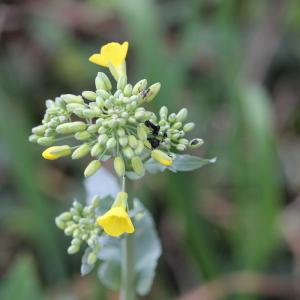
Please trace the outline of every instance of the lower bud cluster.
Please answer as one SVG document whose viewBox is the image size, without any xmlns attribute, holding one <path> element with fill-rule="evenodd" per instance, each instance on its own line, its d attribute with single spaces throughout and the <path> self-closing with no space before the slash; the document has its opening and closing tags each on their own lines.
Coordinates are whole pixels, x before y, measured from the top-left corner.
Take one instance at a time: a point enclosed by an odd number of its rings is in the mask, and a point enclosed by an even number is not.
<svg viewBox="0 0 300 300">
<path fill-rule="evenodd" d="M 101 166 L 103 161 L 111 157 L 114 159 L 114 166 L 117 176 L 125 176 L 126 171 L 133 171 L 139 176 L 143 176 L 145 172 L 144 167 L 144 161 L 150 157 L 165 165 L 172 165 L 172 153 L 198 147 L 204 142 L 200 139 L 187 140 L 185 135 L 194 128 L 194 123 L 184 123 L 187 117 L 188 112 L 186 108 L 181 109 L 177 114 L 173 113 L 168 114 L 168 109 L 164 106 L 159 110 L 159 118 L 152 112 L 145 109 L 142 105 L 146 104 L 154 99 L 160 89 L 160 83 L 156 83 L 148 87 L 145 78 L 134 85 L 128 84 L 126 76 L 121 76 L 118 81 L 116 91 L 112 93 L 112 85 L 109 79 L 105 74 L 100 72 L 95 79 L 96 91 L 85 91 L 80 95 L 65 94 L 55 99 L 46 101 L 47 109 L 41 125 L 33 128 L 29 140 L 44 146 L 52 146 L 43 151 L 43 158 L 51 160 L 70 155 L 72 159 L 80 159 L 88 155 L 92 157 L 84 172 L 86 177 L 95 173 Z M 157 154 L 162 154 L 167 159 L 161 159 L 162 156 Z M 57 145 L 63 140 L 63 145 Z"/>
</svg>

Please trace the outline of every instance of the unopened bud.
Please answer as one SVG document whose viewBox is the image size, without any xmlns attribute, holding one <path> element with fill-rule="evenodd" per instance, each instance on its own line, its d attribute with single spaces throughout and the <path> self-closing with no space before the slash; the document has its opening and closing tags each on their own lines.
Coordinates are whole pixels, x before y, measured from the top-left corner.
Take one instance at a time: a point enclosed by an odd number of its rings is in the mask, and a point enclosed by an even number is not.
<svg viewBox="0 0 300 300">
<path fill-rule="evenodd" d="M 120 177 L 124 176 L 125 172 L 125 166 L 123 158 L 119 156 L 117 156 L 114 160 L 114 167 L 116 174 Z"/>
<path fill-rule="evenodd" d="M 83 98 L 80 96 L 78 96 L 70 94 L 64 94 L 66 95 L 62 95 L 61 97 L 67 104 L 70 103 L 76 103 L 83 104 L 84 102 Z"/>
<path fill-rule="evenodd" d="M 195 126 L 196 125 L 192 122 L 185 124 L 183 128 L 184 133 L 185 132 L 188 132 L 192 130 Z"/>
<path fill-rule="evenodd" d="M 129 143 L 130 147 L 134 149 L 135 147 L 136 149 L 137 144 L 137 140 L 135 136 L 134 135 L 130 135 L 128 138 Z"/>
<path fill-rule="evenodd" d="M 90 151 L 89 145 L 87 144 L 83 144 L 77 148 L 72 154 L 72 159 L 79 159 L 87 155 Z"/>
<path fill-rule="evenodd" d="M 160 83 L 156 83 L 152 85 L 148 88 L 150 89 L 145 90 L 145 95 L 143 95 L 144 91 L 141 93 L 141 95 L 145 102 L 151 102 L 155 97 L 158 93 L 160 91 L 161 85 Z"/>
<path fill-rule="evenodd" d="M 73 254 L 77 253 L 80 249 L 79 245 L 71 245 L 67 250 L 68 254 Z"/>
<path fill-rule="evenodd" d="M 87 263 L 90 265 L 94 265 L 97 259 L 97 257 L 95 253 L 93 252 L 92 252 L 88 255 L 87 259 Z"/>
<path fill-rule="evenodd" d="M 147 133 L 143 125 L 141 125 L 137 128 L 137 132 L 138 138 L 142 141 L 143 141 L 147 139 Z"/>
<path fill-rule="evenodd" d="M 145 172 L 143 163 L 140 157 L 138 156 L 136 156 L 131 159 L 131 161 L 132 167 L 135 173 L 139 176 L 140 176 L 144 175 L 144 171 Z"/>
<path fill-rule="evenodd" d="M 141 80 L 134 85 L 132 92 L 132 94 L 136 95 L 140 93 L 141 92 L 146 89 L 147 84 L 147 80 L 146 79 L 142 79 L 144 80 Z"/>
<path fill-rule="evenodd" d="M 181 144 L 177 144 L 176 148 L 178 151 L 182 151 L 186 150 L 186 145 Z"/>
<path fill-rule="evenodd" d="M 91 152 L 91 156 L 93 157 L 97 157 L 103 150 L 103 146 L 98 143 L 97 143 L 92 147 Z"/>
<path fill-rule="evenodd" d="M 171 166 L 173 162 L 172 159 L 172 158 L 162 151 L 157 149 L 156 149 L 151 152 L 151 157 L 163 165 L 167 166 Z"/>
<path fill-rule="evenodd" d="M 98 138 L 98 140 L 99 144 L 100 144 L 104 145 L 107 141 L 108 140 L 108 136 L 105 134 L 100 134 Z"/>
<path fill-rule="evenodd" d="M 84 176 L 87 177 L 91 176 L 92 175 L 99 169 L 100 169 L 101 165 L 101 162 L 98 160 L 94 160 L 90 162 L 86 168 L 84 172 Z"/>
<path fill-rule="evenodd" d="M 188 110 L 185 108 L 183 108 L 177 113 L 176 118 L 178 122 L 182 122 L 186 120 L 184 119 L 186 119 L 188 114 Z"/>
<path fill-rule="evenodd" d="M 90 133 L 86 131 L 81 131 L 83 132 L 77 132 L 74 136 L 75 139 L 81 141 L 85 141 L 90 139 L 91 138 L 91 134 Z"/>
<path fill-rule="evenodd" d="M 79 121 L 75 121 L 77 122 L 73 122 L 65 123 L 60 125 L 56 128 L 56 132 L 60 134 L 69 134 L 74 133 L 76 132 L 85 130 L 87 125 L 83 122 Z"/>
<path fill-rule="evenodd" d="M 123 150 L 123 154 L 129 159 L 133 158 L 134 157 L 134 153 L 132 149 L 133 148 L 131 148 L 128 146 L 126 146 Z"/>
<path fill-rule="evenodd" d="M 52 144 L 53 144 L 54 140 L 54 138 L 52 137 L 40 137 L 42 138 L 38 138 L 37 143 L 40 145 L 44 146 L 48 146 Z"/>
<path fill-rule="evenodd" d="M 139 140 L 137 144 L 137 146 L 134 150 L 135 154 L 137 155 L 141 155 L 144 149 L 144 142 L 140 140 Z"/>
<path fill-rule="evenodd" d="M 131 84 L 127 84 L 124 89 L 124 95 L 127 96 L 131 96 L 133 87 L 132 86 Z"/>
<path fill-rule="evenodd" d="M 189 144 L 190 148 L 197 148 L 201 146 L 204 142 L 203 140 L 199 138 L 194 138 L 196 139 L 191 140 Z"/>
<path fill-rule="evenodd" d="M 127 136 L 123 136 L 118 139 L 119 143 L 122 147 L 124 147 L 128 144 L 128 140 Z"/>
<path fill-rule="evenodd" d="M 127 77 L 126 75 L 122 75 L 118 80 L 117 85 L 117 89 L 123 91 L 123 90 L 125 87 L 127 83 Z"/>
<path fill-rule="evenodd" d="M 112 138 L 109 138 L 106 144 L 107 149 L 111 149 L 115 147 L 116 145 L 116 139 L 114 137 L 110 137 Z"/>
<path fill-rule="evenodd" d="M 83 91 L 82 94 L 83 97 L 90 101 L 95 101 L 95 100 L 97 96 L 97 94 L 95 92 L 91 91 Z"/>
<path fill-rule="evenodd" d="M 45 133 L 46 127 L 45 125 L 41 125 L 37 126 L 33 128 L 32 129 L 32 133 L 39 135 L 43 135 Z"/>
<path fill-rule="evenodd" d="M 50 147 L 43 151 L 42 155 L 44 159 L 50 160 L 54 160 L 59 158 L 62 157 L 67 156 L 71 154 L 71 150 L 70 146 L 66 145 L 62 146 L 54 146 Z"/>
</svg>

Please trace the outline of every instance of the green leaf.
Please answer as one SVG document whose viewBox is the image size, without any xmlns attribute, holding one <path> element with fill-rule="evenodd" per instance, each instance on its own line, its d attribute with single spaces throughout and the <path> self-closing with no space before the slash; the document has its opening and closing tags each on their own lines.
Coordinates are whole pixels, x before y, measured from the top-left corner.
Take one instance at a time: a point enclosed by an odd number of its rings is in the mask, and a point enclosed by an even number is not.
<svg viewBox="0 0 300 300">
<path fill-rule="evenodd" d="M 214 163 L 216 162 L 216 158 L 209 159 L 205 159 L 200 157 L 189 155 L 176 155 L 176 157 L 173 163 L 172 168 L 176 170 L 177 171 L 190 171 L 195 170 L 204 166 L 208 164 Z"/>
<path fill-rule="evenodd" d="M 187 155 L 176 155 L 176 156 L 173 162 L 172 166 L 169 167 L 162 165 L 153 159 L 151 157 L 144 165 L 146 170 L 150 173 L 154 174 L 160 172 L 162 172 L 167 169 L 175 173 L 178 171 L 190 171 L 195 170 L 204 166 L 211 163 L 215 163 L 216 159 L 217 158 L 207 159 L 206 159 L 199 157 L 186 154 Z"/>
<path fill-rule="evenodd" d="M 135 233 L 133 234 L 134 242 L 135 271 L 136 285 L 136 292 L 142 296 L 147 294 L 151 287 L 154 277 L 158 259 L 161 254 L 161 245 L 155 229 L 153 220 L 149 212 L 144 207 L 139 200 L 135 199 L 134 202 L 134 209 L 129 213 L 131 214 L 135 212 L 134 222 L 135 228 Z M 103 236 L 100 238 L 101 248 L 99 255 L 99 259 L 103 261 L 98 271 L 98 275 L 103 284 L 107 287 L 115 290 L 120 289 L 121 279 L 121 259 L 122 255 L 121 248 L 121 238 L 115 238 L 107 236 Z"/>
<path fill-rule="evenodd" d="M 0 292 L 0 299 L 7 299 L 14 300 L 25 299 L 38 300 L 43 299 L 41 292 L 41 288 L 39 284 L 37 279 L 35 267 L 30 256 L 25 255 L 20 257 L 19 257 L 12 267 L 7 277 L 2 280 Z"/>
<path fill-rule="evenodd" d="M 92 271 L 95 265 L 91 265 L 87 263 L 87 259 L 88 255 L 92 252 L 92 249 L 89 247 L 88 246 L 85 250 L 85 251 L 82 257 L 81 271 L 81 275 L 83 276 L 86 275 Z"/>
</svg>

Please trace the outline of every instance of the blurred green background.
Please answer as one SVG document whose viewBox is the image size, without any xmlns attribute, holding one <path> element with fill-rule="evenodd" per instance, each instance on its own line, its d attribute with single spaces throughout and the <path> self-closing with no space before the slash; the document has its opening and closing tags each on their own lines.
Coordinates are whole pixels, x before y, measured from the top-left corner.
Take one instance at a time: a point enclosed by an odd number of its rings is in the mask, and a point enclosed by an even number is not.
<svg viewBox="0 0 300 300">
<path fill-rule="evenodd" d="M 55 226 L 54 217 L 68 207 L 75 196 L 84 202 L 83 174 L 84 163 L 74 163 L 67 159 L 54 162 L 44 162 L 41 157 L 42 148 L 27 142 L 31 127 L 39 124 L 44 112 L 44 100 L 65 93 L 77 93 L 94 88 L 94 78 L 100 67 L 88 62 L 87 58 L 106 42 L 129 40 L 129 55 L 127 62 L 130 83 L 134 83 L 143 76 L 150 82 L 160 81 L 163 85 L 159 97 L 151 105 L 155 111 L 164 104 L 176 113 L 182 106 L 190 109 L 189 119 L 199 124 L 193 134 L 204 139 L 206 143 L 196 154 L 207 157 L 218 157 L 217 163 L 191 173 L 150 175 L 134 184 L 135 192 L 153 212 L 164 249 L 152 291 L 146 299 L 214 300 L 221 299 L 299 299 L 300 263 L 300 23 L 300 1 L 278 0 L 155 0 L 120 0 L 60 1 L 17 0 L 0 2 L 0 299 L 51 299 L 72 300 L 117 299 L 117 295 L 101 286 L 96 274 L 80 278 L 80 255 L 68 256 L 66 251 L 69 240 Z"/>
</svg>

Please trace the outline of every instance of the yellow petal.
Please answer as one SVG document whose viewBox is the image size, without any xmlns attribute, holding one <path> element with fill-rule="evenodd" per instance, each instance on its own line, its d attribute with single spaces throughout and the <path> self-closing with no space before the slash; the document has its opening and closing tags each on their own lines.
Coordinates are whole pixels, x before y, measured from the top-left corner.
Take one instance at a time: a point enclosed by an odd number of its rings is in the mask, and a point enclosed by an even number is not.
<svg viewBox="0 0 300 300">
<path fill-rule="evenodd" d="M 120 44 L 116 42 L 112 42 L 105 45 L 100 49 L 100 53 L 99 54 L 95 54 L 90 57 L 89 60 L 94 63 L 102 66 L 107 67 L 111 64 L 116 68 L 122 64 L 125 60 L 127 54 L 128 48 L 128 42 L 124 42 L 123 44 Z"/>
<path fill-rule="evenodd" d="M 133 233 L 134 231 L 134 227 L 130 218 L 125 209 L 119 206 L 118 207 L 114 207 L 110 209 L 107 213 L 97 219 L 97 223 L 101 226 L 102 226 L 105 232 L 109 235 L 114 237 L 119 236 L 124 233 Z"/>
</svg>

